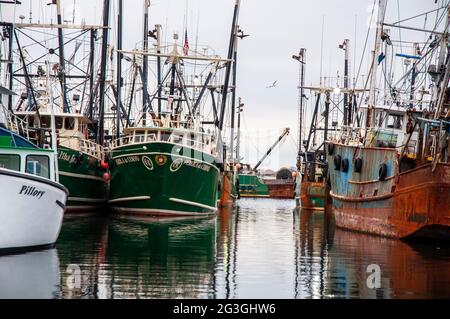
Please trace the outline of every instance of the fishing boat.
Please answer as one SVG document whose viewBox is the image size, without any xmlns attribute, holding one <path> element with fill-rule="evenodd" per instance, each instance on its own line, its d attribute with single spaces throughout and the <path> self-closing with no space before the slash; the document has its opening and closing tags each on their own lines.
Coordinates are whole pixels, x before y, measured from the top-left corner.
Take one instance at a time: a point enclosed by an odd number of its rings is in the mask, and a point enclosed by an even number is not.
<svg viewBox="0 0 450 319">
<path fill-rule="evenodd" d="M 182 77 L 180 73 L 180 62 L 190 57 L 178 54 L 179 46 L 175 44 L 169 58 L 171 62 L 168 74 L 173 74 L 168 95 L 164 97 L 166 104 L 165 112 L 141 114 L 140 125 L 124 128 L 119 139 L 112 141 L 110 148 L 110 156 L 112 161 L 109 204 L 112 209 L 121 213 L 161 216 L 207 215 L 217 213 L 218 186 L 221 174 L 219 167 L 216 137 L 211 131 L 205 131 L 199 120 L 194 117 L 199 102 L 192 104 Z M 179 92 L 184 96 L 176 96 L 174 92 Z M 180 102 L 187 100 L 188 105 Z M 213 66 L 213 74 L 217 69 Z"/>
<path fill-rule="evenodd" d="M 124 113 L 117 107 L 115 131 L 115 139 L 109 145 L 110 168 L 111 175 L 109 205 L 117 213 L 159 216 L 206 216 L 216 214 L 218 210 L 218 197 L 219 184 L 222 180 L 222 197 L 226 196 L 223 205 L 232 198 L 228 195 L 233 195 L 232 176 L 226 173 L 230 162 L 227 158 L 223 132 L 227 107 L 227 97 L 230 92 L 230 77 L 237 36 L 237 13 L 239 9 L 239 0 L 235 5 L 229 51 L 227 59 L 222 58 L 207 48 L 201 53 L 189 47 L 187 29 L 182 44 L 178 42 L 178 33 L 173 34 L 173 42 L 163 46 L 161 42 L 161 25 L 156 25 L 153 34 L 156 41 L 154 49 L 149 49 L 148 26 L 148 2 L 144 0 L 144 38 L 142 50 L 125 51 L 121 46 L 121 29 L 118 38 L 118 83 L 120 76 L 122 55 L 131 57 L 133 72 L 131 82 L 135 84 L 138 73 L 141 78 L 143 90 L 141 107 L 131 112 L 131 101 L 128 111 Z M 155 58 L 156 70 L 156 88 L 152 93 L 148 93 L 148 58 Z M 218 81 L 218 70 L 225 69 L 224 84 Z M 135 97 L 134 85 L 131 86 L 130 101 Z M 201 65 L 206 77 L 195 72 Z M 119 25 L 121 25 L 122 7 L 119 7 Z M 119 88 L 116 101 L 121 101 Z M 216 102 L 220 96 L 220 109 Z"/>
<path fill-rule="evenodd" d="M 2 207 L 0 211 L 0 249 L 1 253 L 27 249 L 34 249 L 52 246 L 57 240 L 61 227 L 65 209 L 68 192 L 66 188 L 57 181 L 57 161 L 55 152 L 51 149 L 43 149 L 38 147 L 24 138 L 6 128 L 3 115 L 0 119 L 0 183 Z M 0 112 L 3 113 L 3 105 Z"/>
<path fill-rule="evenodd" d="M 269 196 L 269 189 L 267 184 L 265 184 L 261 177 L 256 174 L 249 164 L 243 165 L 239 175 L 239 192 L 241 197 L 246 197 L 259 198 L 257 197 L 268 198 Z"/>
<path fill-rule="evenodd" d="M 81 114 L 75 113 L 67 113 L 57 112 L 55 116 L 56 127 L 58 132 L 57 141 L 59 176 L 59 180 L 69 191 L 69 196 L 67 205 L 67 209 L 71 211 L 85 211 L 100 208 L 106 204 L 107 189 L 104 181 L 103 176 L 107 168 L 104 162 L 104 148 L 89 138 L 88 132 L 92 127 L 92 122 L 86 117 Z M 40 119 L 39 121 L 36 112 L 16 111 L 15 114 L 24 121 L 25 126 L 28 132 L 36 132 L 27 134 L 29 139 L 39 145 L 40 141 L 40 136 L 36 133 L 38 129 L 37 125 L 44 128 L 49 127 L 51 115 L 45 108 L 41 106 Z"/>
<path fill-rule="evenodd" d="M 450 239 L 450 170 L 448 138 L 450 132 L 448 87 L 450 68 L 447 49 L 448 41 L 448 21 L 443 32 L 431 43 L 427 43 L 420 51 L 427 53 L 417 55 L 412 58 L 416 61 L 405 76 L 413 75 L 411 95 L 405 103 L 399 98 L 389 105 L 377 105 L 376 90 L 377 68 L 385 52 L 381 52 L 381 41 L 387 41 L 386 34 L 383 30 L 383 22 L 386 5 L 385 0 L 380 0 L 375 52 L 372 67 L 371 83 L 368 105 L 360 105 L 360 112 L 367 126 L 360 128 L 342 126 L 341 133 L 327 141 L 327 158 L 331 188 L 332 210 L 337 227 L 383 236 L 398 238 L 423 237 L 438 239 Z M 437 66 L 428 66 L 428 72 L 423 75 L 431 78 L 433 91 L 430 100 L 415 100 L 414 79 L 417 74 L 414 70 L 426 62 L 426 57 L 433 52 L 439 57 Z"/>
</svg>

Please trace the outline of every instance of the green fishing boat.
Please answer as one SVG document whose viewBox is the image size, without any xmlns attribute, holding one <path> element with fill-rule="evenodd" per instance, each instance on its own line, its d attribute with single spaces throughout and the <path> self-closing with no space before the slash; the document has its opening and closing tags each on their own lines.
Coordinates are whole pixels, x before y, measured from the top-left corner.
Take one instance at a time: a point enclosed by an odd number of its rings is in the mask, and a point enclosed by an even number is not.
<svg viewBox="0 0 450 319">
<path fill-rule="evenodd" d="M 110 197 L 109 204 L 113 209 L 122 213 L 141 214 L 158 216 L 215 214 L 217 210 L 217 194 L 220 172 L 216 165 L 215 148 L 213 144 L 212 136 L 192 129 L 161 127 L 146 128 L 128 128 L 124 130 L 125 136 L 114 142 L 111 149 L 111 157 L 112 161 L 111 170 Z"/>
<path fill-rule="evenodd" d="M 103 147 L 89 139 L 88 133 L 91 126 L 91 121 L 86 117 L 80 114 L 59 113 L 55 115 L 56 129 L 57 128 L 59 181 L 69 190 L 69 195 L 66 208 L 70 211 L 81 211 L 92 210 L 106 205 L 107 189 L 103 177 L 105 170 L 101 165 L 104 155 Z M 47 138 L 45 132 L 41 135 L 37 129 L 38 122 L 42 128 L 50 127 L 50 113 L 46 112 L 41 112 L 38 119 L 37 112 L 24 112 L 20 111 L 15 113 L 23 122 L 20 124 L 25 127 L 26 137 L 38 145 L 46 143 Z M 10 126 L 15 126 L 16 124 L 10 121 Z"/>
</svg>

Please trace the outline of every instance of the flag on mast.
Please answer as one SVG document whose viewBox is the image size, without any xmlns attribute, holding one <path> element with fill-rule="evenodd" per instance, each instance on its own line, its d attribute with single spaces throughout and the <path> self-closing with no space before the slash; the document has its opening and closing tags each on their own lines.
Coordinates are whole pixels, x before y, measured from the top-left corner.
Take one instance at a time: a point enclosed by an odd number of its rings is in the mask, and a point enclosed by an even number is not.
<svg viewBox="0 0 450 319">
<path fill-rule="evenodd" d="M 185 37 L 184 41 L 183 50 L 184 55 L 186 55 L 187 56 L 189 52 L 189 45 L 187 29 L 185 31 Z"/>
</svg>

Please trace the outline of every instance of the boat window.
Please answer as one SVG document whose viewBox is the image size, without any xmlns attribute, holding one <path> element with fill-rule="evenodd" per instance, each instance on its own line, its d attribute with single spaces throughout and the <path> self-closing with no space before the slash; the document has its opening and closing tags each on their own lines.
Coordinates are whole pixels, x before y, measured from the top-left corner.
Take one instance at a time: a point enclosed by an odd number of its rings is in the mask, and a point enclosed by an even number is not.
<svg viewBox="0 0 450 319">
<path fill-rule="evenodd" d="M 41 127 L 44 128 L 51 128 L 51 121 L 49 116 L 41 116 Z"/>
<path fill-rule="evenodd" d="M 68 118 L 64 118 L 64 128 L 67 130 L 73 130 L 75 127 L 75 120 L 74 118 L 66 117 Z"/>
<path fill-rule="evenodd" d="M 49 165 L 49 157 L 44 155 L 29 155 L 26 159 L 26 173 L 27 173 L 47 178 L 50 178 Z"/>
<path fill-rule="evenodd" d="M 141 143 L 145 142 L 145 131 L 135 131 L 134 142 L 137 143 Z"/>
<path fill-rule="evenodd" d="M 389 114 L 388 119 L 386 125 L 387 128 L 396 129 L 402 129 L 403 125 L 403 115 Z"/>
<path fill-rule="evenodd" d="M 7 154 L 0 154 L 0 168 L 3 168 L 12 170 L 16 171 L 20 171 L 20 157 L 19 155 Z"/>
<path fill-rule="evenodd" d="M 63 127 L 63 118 L 59 117 L 55 117 L 55 123 L 56 129 L 62 129 Z"/>
<path fill-rule="evenodd" d="M 168 142 L 171 135 L 169 132 L 161 132 L 161 136 L 160 140 L 166 142 Z"/>
</svg>

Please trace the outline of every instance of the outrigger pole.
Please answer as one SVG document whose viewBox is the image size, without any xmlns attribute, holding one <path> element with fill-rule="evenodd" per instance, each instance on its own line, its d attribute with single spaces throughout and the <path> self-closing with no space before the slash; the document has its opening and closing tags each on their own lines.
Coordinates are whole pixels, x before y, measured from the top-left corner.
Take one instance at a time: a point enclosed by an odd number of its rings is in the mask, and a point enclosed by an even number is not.
<svg viewBox="0 0 450 319">
<path fill-rule="evenodd" d="M 109 22 L 110 0 L 104 0 L 103 11 L 103 21 L 102 44 L 101 60 L 100 77 L 100 82 L 98 118 L 98 129 L 96 139 L 98 144 L 103 145 L 104 141 L 104 119 L 105 97 L 106 74 L 107 54 L 108 39 L 109 27 Z"/>
<path fill-rule="evenodd" d="M 288 135 L 290 131 L 289 128 L 286 128 L 275 143 L 272 145 L 263 157 L 255 166 L 253 170 L 256 172 L 259 167 L 263 162 L 271 153 L 276 146 L 282 141 L 284 137 Z"/>
</svg>

